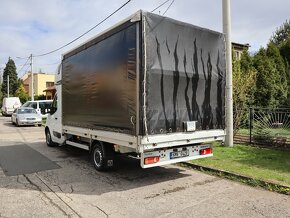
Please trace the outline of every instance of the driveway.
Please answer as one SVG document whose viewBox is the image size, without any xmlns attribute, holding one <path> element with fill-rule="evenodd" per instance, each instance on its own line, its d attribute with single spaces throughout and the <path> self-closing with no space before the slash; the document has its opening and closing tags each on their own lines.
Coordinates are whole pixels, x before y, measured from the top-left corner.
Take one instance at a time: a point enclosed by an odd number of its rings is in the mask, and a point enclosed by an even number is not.
<svg viewBox="0 0 290 218">
<path fill-rule="evenodd" d="M 2 155 L 2 164 L 0 170 L 0 217 L 135 217 L 264 217 L 290 217 L 290 197 L 256 188 L 249 187 L 241 184 L 172 165 L 147 169 L 141 169 L 137 160 L 121 156 L 118 159 L 118 166 L 115 170 L 105 173 L 96 171 L 90 162 L 88 152 L 68 146 L 51 148 L 46 146 L 44 139 L 44 127 L 16 127 L 11 124 L 9 117 L 0 117 L 0 151 L 15 151 L 15 156 Z M 21 155 L 17 154 L 21 151 L 33 153 L 27 166 L 20 166 Z M 7 170 L 16 166 L 20 171 L 15 171 L 17 175 L 9 175 Z M 20 170 L 30 168 L 38 172 L 23 173 Z M 43 160 L 53 164 L 45 165 Z M 46 168 L 40 168 L 44 163 Z"/>
</svg>

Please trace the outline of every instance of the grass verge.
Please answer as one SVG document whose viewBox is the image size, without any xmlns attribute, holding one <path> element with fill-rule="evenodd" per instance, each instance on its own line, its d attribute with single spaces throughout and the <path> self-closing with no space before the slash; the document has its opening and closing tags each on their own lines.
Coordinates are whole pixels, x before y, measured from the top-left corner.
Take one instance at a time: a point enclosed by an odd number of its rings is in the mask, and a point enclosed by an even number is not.
<svg viewBox="0 0 290 218">
<path fill-rule="evenodd" d="M 267 148 L 263 148 L 241 145 L 236 145 L 232 148 L 220 146 L 214 146 L 214 156 L 212 157 L 191 161 L 191 163 L 195 164 L 197 168 L 200 167 L 211 169 L 211 174 L 221 174 L 220 176 L 227 177 L 235 177 L 228 179 L 241 180 L 241 182 L 249 184 L 253 186 L 260 186 L 269 190 L 276 191 L 285 194 L 290 194 L 290 151 L 285 151 L 275 150 Z"/>
</svg>

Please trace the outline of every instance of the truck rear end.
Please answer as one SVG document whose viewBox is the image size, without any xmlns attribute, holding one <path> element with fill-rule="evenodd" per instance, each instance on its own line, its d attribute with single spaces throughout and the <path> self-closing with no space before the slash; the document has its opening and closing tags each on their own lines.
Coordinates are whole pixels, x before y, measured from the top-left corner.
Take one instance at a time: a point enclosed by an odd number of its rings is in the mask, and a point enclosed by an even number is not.
<svg viewBox="0 0 290 218">
<path fill-rule="evenodd" d="M 225 76 L 225 51 L 223 34 L 143 11 L 140 11 L 94 38 L 63 55 L 60 75 L 61 81 L 56 81 L 59 96 L 58 109 L 61 113 L 61 119 L 55 119 L 63 125 L 61 132 L 53 131 L 48 124 L 45 130 L 53 136 L 64 137 L 65 143 L 89 150 L 94 155 L 96 144 L 101 145 L 102 149 L 117 152 L 126 153 L 140 158 L 141 167 L 145 168 L 212 156 L 212 146 L 210 142 L 223 139 L 225 134 L 224 128 Z"/>
<path fill-rule="evenodd" d="M 141 77 L 141 89 L 140 96 L 142 108 L 140 119 L 141 136 L 140 141 L 142 152 L 142 160 L 140 164 L 144 167 L 148 167 L 212 156 L 212 147 L 210 142 L 223 139 L 225 134 L 224 127 L 225 79 L 225 47 L 223 34 L 149 13 L 143 13 L 142 20 L 143 50 L 143 71 Z"/>
</svg>

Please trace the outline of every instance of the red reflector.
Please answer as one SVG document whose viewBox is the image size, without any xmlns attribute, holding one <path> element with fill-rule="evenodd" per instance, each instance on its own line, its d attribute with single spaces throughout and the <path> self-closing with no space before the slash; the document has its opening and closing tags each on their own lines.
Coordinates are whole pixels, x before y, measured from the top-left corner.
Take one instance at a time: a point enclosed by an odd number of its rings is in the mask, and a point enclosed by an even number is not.
<svg viewBox="0 0 290 218">
<path fill-rule="evenodd" d="M 150 164 L 156 163 L 159 162 L 160 158 L 159 156 L 156 156 L 152 157 L 148 157 L 144 159 L 144 163 L 145 165 Z"/>
<path fill-rule="evenodd" d="M 211 154 L 212 152 L 212 148 L 208 148 L 200 150 L 200 155 L 202 155 Z"/>
</svg>

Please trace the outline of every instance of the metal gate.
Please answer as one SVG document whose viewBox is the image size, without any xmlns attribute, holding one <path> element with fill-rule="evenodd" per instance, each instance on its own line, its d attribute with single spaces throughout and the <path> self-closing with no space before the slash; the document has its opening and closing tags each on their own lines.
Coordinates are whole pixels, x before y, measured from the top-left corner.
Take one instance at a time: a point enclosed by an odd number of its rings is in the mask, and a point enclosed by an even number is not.
<svg viewBox="0 0 290 218">
<path fill-rule="evenodd" d="M 236 132 L 234 140 L 237 142 L 247 142 L 253 144 L 265 145 L 268 146 L 286 148 L 290 148 L 290 108 L 280 108 L 276 109 L 262 108 L 251 108 L 244 111 L 243 118 L 239 123 L 238 129 Z"/>
</svg>

